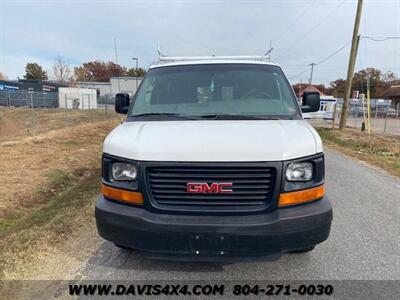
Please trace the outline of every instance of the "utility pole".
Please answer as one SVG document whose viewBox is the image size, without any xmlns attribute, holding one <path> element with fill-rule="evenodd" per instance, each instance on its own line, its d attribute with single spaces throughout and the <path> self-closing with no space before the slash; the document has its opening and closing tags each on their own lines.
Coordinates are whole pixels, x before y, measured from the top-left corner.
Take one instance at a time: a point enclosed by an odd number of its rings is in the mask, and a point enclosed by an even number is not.
<svg viewBox="0 0 400 300">
<path fill-rule="evenodd" d="M 343 104 L 341 117 L 339 127 L 340 131 L 344 129 L 346 125 L 349 105 L 349 100 L 350 96 L 353 77 L 355 64 L 358 48 L 360 38 L 359 31 L 362 9 L 363 4 L 363 0 L 358 0 L 357 10 L 353 32 L 351 50 L 349 60 L 347 75 L 346 85 L 344 97 L 344 102 Z"/>
<path fill-rule="evenodd" d="M 309 81 L 309 85 L 313 84 L 312 83 L 313 75 L 314 66 L 317 64 L 313 63 L 312 63 L 308 66 L 311 66 L 311 72 Z"/>
<path fill-rule="evenodd" d="M 298 99 L 300 99 L 302 95 L 302 80 L 300 80 L 300 87 L 298 97 Z"/>
</svg>

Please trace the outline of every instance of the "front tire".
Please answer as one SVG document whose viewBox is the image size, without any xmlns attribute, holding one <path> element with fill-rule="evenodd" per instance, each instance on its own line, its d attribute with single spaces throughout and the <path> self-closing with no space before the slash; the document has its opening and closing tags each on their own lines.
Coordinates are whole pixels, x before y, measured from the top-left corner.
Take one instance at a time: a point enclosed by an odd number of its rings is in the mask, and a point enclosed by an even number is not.
<svg viewBox="0 0 400 300">
<path fill-rule="evenodd" d="M 304 248 L 291 251 L 289 253 L 293 254 L 297 254 L 311 252 L 315 247 L 315 245 L 312 246 Z"/>
</svg>

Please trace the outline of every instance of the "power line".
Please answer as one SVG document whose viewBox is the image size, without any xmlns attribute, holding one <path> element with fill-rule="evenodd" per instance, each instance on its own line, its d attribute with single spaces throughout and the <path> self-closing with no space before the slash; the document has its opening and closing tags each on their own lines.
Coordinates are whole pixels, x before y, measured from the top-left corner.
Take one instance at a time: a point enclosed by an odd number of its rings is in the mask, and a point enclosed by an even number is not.
<svg viewBox="0 0 400 300">
<path fill-rule="evenodd" d="M 400 38 L 400 36 L 377 37 L 364 36 L 361 36 L 360 39 L 367 39 L 376 42 L 381 42 L 389 40 L 399 40 Z M 313 65 L 316 66 L 320 65 L 324 63 L 334 56 L 340 52 L 352 43 L 350 41 L 344 45 L 340 48 L 325 58 L 318 62 Z M 308 68 L 301 72 L 293 76 L 289 77 L 289 79 L 292 79 L 300 76 L 307 72 L 312 68 L 310 67 L 308 67 Z"/>
<path fill-rule="evenodd" d="M 351 44 L 351 41 L 350 41 L 343 46 L 328 56 L 319 62 L 315 64 L 318 65 L 322 64 L 328 60 L 332 57 L 334 56 L 344 49 L 349 45 Z"/>
<path fill-rule="evenodd" d="M 362 36 L 361 39 L 366 39 L 377 42 L 382 42 L 387 40 L 391 40 L 400 39 L 400 36 L 396 36 L 382 37 L 374 37 L 366 36 Z"/>
<path fill-rule="evenodd" d="M 309 67 L 303 71 L 302 72 L 290 77 L 287 78 L 289 79 L 293 79 L 300 76 L 305 73 L 309 71 L 311 68 L 312 67 Z"/>
<path fill-rule="evenodd" d="M 316 66 L 320 65 L 324 63 L 337 54 L 347 47 L 347 46 L 351 44 L 351 41 L 350 41 L 345 44 L 345 45 L 341 47 L 337 50 L 323 59 L 317 63 L 316 63 L 312 65 Z M 291 77 L 288 78 L 291 79 L 298 77 L 303 74 L 310 70 L 311 67 L 309 67 L 300 73 Z"/>
<path fill-rule="evenodd" d="M 285 28 L 285 30 L 281 32 L 278 36 L 279 37 L 276 41 L 276 43 L 277 43 L 282 40 L 282 38 L 286 36 L 286 34 L 301 18 L 302 17 L 307 13 L 316 0 L 314 0 L 310 2 L 308 6 L 307 6 L 295 17 L 293 22 Z"/>
<path fill-rule="evenodd" d="M 288 47 L 285 49 L 287 50 L 291 48 L 295 45 L 300 41 L 307 37 L 307 36 L 321 25 L 327 20 L 329 19 L 329 17 L 345 3 L 345 0 L 342 0 L 339 4 L 338 6 L 337 6 L 331 11 L 315 25 L 308 31 L 304 34 L 298 39 Z M 281 57 L 281 55 L 277 56 L 280 57 Z M 285 52 L 284 50 L 283 52 Z"/>
</svg>

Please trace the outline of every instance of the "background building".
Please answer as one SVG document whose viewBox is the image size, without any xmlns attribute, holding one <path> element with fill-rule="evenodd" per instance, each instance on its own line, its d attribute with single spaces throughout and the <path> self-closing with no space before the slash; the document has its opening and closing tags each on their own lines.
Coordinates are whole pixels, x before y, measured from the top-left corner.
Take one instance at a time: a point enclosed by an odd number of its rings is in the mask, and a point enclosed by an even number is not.
<svg viewBox="0 0 400 300">
<path fill-rule="evenodd" d="M 111 94 L 111 86 L 110 82 L 77 82 L 76 85 L 77 87 L 84 88 L 95 89 L 98 97 L 102 96 L 106 96 L 110 94 Z"/>
<path fill-rule="evenodd" d="M 384 98 L 392 100 L 391 103 L 392 108 L 394 108 L 397 110 L 397 114 L 395 115 L 398 115 L 400 108 L 400 85 L 394 85 L 396 86 L 392 86 L 383 92 L 382 96 Z"/>
<path fill-rule="evenodd" d="M 21 89 L 23 87 L 19 83 L 14 81 L 0 80 L 0 90 L 12 91 L 16 91 Z"/>
<path fill-rule="evenodd" d="M 116 93 L 122 92 L 134 94 L 135 93 L 137 88 L 135 87 L 139 86 L 143 78 L 141 77 L 112 77 L 110 78 L 111 90 L 111 94 L 115 96 Z"/>
<path fill-rule="evenodd" d="M 95 89 L 82 88 L 68 87 L 59 88 L 58 97 L 59 102 L 58 105 L 59 108 L 76 109 L 97 109 L 97 94 Z"/>
<path fill-rule="evenodd" d="M 67 87 L 70 85 L 66 84 L 58 83 L 50 81 L 40 80 L 35 80 L 19 79 L 18 82 L 21 86 L 21 89 L 29 91 L 44 92 L 58 92 L 58 88 L 61 87 Z"/>
</svg>

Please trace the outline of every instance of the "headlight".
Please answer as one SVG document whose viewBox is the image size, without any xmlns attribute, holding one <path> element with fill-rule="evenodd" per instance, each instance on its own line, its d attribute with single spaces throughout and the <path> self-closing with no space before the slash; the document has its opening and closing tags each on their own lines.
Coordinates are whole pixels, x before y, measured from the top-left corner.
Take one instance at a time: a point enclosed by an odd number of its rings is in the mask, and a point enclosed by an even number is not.
<svg viewBox="0 0 400 300">
<path fill-rule="evenodd" d="M 308 162 L 302 162 L 296 163 L 298 162 L 294 163 L 291 163 L 287 166 L 286 171 L 286 179 L 289 181 L 310 181 L 313 177 L 313 168 L 312 163 Z"/>
<path fill-rule="evenodd" d="M 136 166 L 132 165 L 133 164 L 118 162 L 116 162 L 112 164 L 112 179 L 116 181 L 131 181 L 136 179 L 137 177 L 137 171 Z"/>
</svg>

